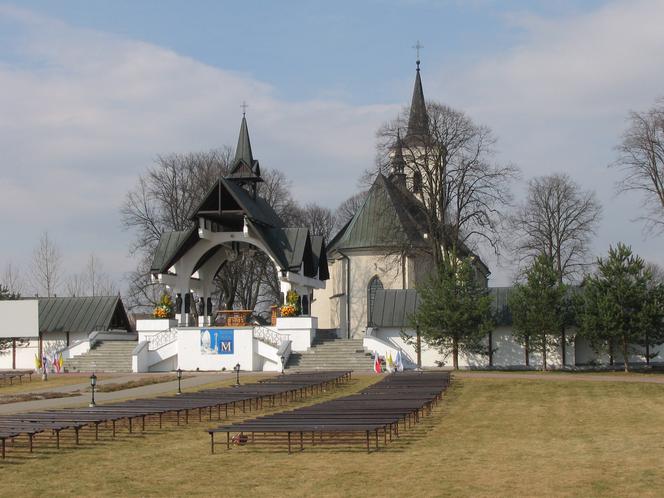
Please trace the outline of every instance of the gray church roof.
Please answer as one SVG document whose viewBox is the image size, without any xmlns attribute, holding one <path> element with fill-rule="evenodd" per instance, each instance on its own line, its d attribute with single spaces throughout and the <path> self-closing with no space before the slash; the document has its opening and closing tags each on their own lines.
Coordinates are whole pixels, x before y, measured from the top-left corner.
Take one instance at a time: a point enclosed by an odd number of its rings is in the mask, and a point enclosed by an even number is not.
<svg viewBox="0 0 664 498">
<path fill-rule="evenodd" d="M 410 318 L 419 306 L 420 301 L 420 297 L 415 289 L 376 289 L 372 312 L 369 321 L 370 326 L 377 327 L 390 327 L 405 328 L 412 327 Z"/>
<path fill-rule="evenodd" d="M 112 329 L 120 329 L 130 331 L 129 321 L 120 296 L 95 296 L 93 297 L 62 297 L 38 298 L 39 329 L 40 333 L 59 332 L 80 332 L 89 333 L 95 331 L 106 331 Z"/>
<path fill-rule="evenodd" d="M 378 289 L 375 294 L 372 315 L 369 319 L 369 324 L 373 327 L 396 328 L 412 328 L 410 318 L 420 305 L 420 298 L 416 289 Z M 514 287 L 495 287 L 488 289 L 492 298 L 492 304 L 496 325 L 512 325 L 512 316 L 509 307 L 509 297 Z"/>
<path fill-rule="evenodd" d="M 382 247 L 424 246 L 425 242 L 421 235 L 426 232 L 426 226 L 423 219 L 423 210 L 418 200 L 401 186 L 390 181 L 380 173 L 371 188 L 363 204 L 355 215 L 333 240 L 330 245 L 330 250 L 337 250 Z"/>
</svg>

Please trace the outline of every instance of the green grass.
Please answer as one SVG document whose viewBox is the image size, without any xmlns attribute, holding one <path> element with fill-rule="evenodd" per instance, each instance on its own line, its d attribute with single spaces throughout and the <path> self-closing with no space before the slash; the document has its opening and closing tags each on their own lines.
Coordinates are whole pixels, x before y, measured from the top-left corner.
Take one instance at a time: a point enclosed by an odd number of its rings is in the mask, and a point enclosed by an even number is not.
<svg viewBox="0 0 664 498">
<path fill-rule="evenodd" d="M 89 384 L 89 374 L 49 374 L 47 381 L 42 381 L 40 373 L 34 373 L 30 382 L 26 376 L 21 384 L 16 378 L 12 384 L 6 383 L 0 383 L 0 396 L 10 394 L 28 393 L 38 390 L 47 389 L 78 384 Z M 101 374 L 97 376 L 99 380 L 105 380 L 111 378 L 113 375 Z"/>
<path fill-rule="evenodd" d="M 151 426 L 146 435 L 124 433 L 114 442 L 107 436 L 95 444 L 88 433 L 82 448 L 67 447 L 59 452 L 37 441 L 36 452 L 30 456 L 24 447 L 9 450 L 9 459 L 0 465 L 4 496 L 72 495 L 119 496 L 264 496 L 391 496 L 657 496 L 664 486 L 664 440 L 661 429 L 664 424 L 664 386 L 644 383 L 522 380 L 471 378 L 457 379 L 433 415 L 379 452 L 368 454 L 360 448 L 306 448 L 305 452 L 289 455 L 283 450 L 237 447 L 229 451 L 219 445 L 217 455 L 209 453 L 209 437 L 204 429 L 216 423 L 197 422 L 186 428 L 167 427 L 161 431 Z M 378 378 L 366 375 L 355 378 L 350 386 L 327 393 L 326 397 L 342 395 L 365 386 Z M 306 400 L 310 404 L 324 397 Z"/>
</svg>

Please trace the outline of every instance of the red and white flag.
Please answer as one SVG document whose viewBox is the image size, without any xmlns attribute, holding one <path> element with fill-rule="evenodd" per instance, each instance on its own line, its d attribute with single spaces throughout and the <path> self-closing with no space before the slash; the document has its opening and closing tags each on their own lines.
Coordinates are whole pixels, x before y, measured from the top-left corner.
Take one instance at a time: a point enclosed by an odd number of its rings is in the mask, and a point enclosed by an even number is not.
<svg viewBox="0 0 664 498">
<path fill-rule="evenodd" d="M 380 358 L 377 352 L 375 353 L 374 370 L 377 373 L 382 373 Z"/>
</svg>

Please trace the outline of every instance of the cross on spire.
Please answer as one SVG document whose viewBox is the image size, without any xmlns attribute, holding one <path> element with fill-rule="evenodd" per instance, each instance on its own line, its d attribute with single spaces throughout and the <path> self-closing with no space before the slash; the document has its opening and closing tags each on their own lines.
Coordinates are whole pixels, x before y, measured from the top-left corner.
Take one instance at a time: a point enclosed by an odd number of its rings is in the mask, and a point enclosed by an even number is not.
<svg viewBox="0 0 664 498">
<path fill-rule="evenodd" d="M 247 115 L 246 114 L 246 109 L 250 106 L 245 102 L 247 101 L 243 101 L 240 107 L 242 108 L 243 112 L 243 116 Z"/>
<path fill-rule="evenodd" d="M 418 70 L 419 69 L 420 61 L 420 49 L 424 48 L 424 47 L 420 42 L 418 39 L 416 43 L 412 48 L 416 49 L 417 58 L 416 62 Z"/>
</svg>

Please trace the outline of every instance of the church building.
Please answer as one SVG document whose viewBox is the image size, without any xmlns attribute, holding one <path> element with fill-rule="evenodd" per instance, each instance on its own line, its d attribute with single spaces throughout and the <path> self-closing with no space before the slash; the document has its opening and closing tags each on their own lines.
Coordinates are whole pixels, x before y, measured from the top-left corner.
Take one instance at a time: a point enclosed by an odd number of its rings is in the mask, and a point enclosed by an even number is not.
<svg viewBox="0 0 664 498">
<path fill-rule="evenodd" d="M 389 174 L 378 173 L 362 205 L 351 219 L 328 244 L 330 280 L 325 289 L 316 290 L 312 310 L 319 318 L 319 326 L 338 330 L 338 335 L 347 338 L 364 338 L 366 330 L 375 325 L 374 313 L 377 295 L 382 300 L 384 289 L 401 290 L 413 289 L 429 275 L 433 267 L 432 258 L 428 250 L 426 213 L 422 198 L 422 178 L 417 168 L 406 166 L 422 137 L 428 133 L 428 119 L 418 60 L 415 81 L 407 126 L 403 140 L 399 132 L 391 149 Z M 472 257 L 478 277 L 486 287 L 490 271 L 482 260 L 465 246 L 460 248 L 464 255 Z"/>
</svg>

